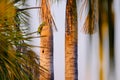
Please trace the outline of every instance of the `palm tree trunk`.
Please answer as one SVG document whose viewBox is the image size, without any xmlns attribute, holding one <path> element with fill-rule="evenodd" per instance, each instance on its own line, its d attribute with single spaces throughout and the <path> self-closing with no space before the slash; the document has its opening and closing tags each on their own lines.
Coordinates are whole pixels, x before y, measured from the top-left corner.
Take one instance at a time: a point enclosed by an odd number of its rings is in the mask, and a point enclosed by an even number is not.
<svg viewBox="0 0 120 80">
<path fill-rule="evenodd" d="M 77 54 L 78 50 L 77 49 L 77 45 L 78 41 L 76 40 L 78 40 L 77 33 L 77 28 L 78 24 L 77 19 L 77 13 L 76 0 L 67 0 L 66 9 L 66 23 L 65 27 L 66 25 L 65 30 L 65 80 L 78 80 L 78 68 L 77 61 L 78 57 L 77 59 Z"/>
<path fill-rule="evenodd" d="M 114 76 L 115 72 L 115 60 L 114 56 L 115 58 L 114 49 L 114 12 L 112 10 L 112 6 L 113 0 L 107 0 L 108 4 L 108 17 L 109 15 L 108 19 L 108 23 L 109 35 L 109 54 L 110 52 L 109 57 L 110 61 L 109 70 L 109 76 L 113 76 L 113 79 L 115 79 L 115 74 Z"/>
<path fill-rule="evenodd" d="M 105 79 L 104 64 L 103 66 L 104 62 L 104 45 L 103 47 L 104 41 L 104 31 L 102 30 L 106 29 L 104 28 L 108 26 L 104 24 L 107 24 L 107 16 L 106 18 L 107 14 L 106 16 L 106 10 L 105 10 L 103 5 L 104 1 L 105 0 L 99 0 L 99 57 L 100 63 L 99 76 L 99 80 L 105 80 Z"/>
<path fill-rule="evenodd" d="M 40 76 L 41 74 L 40 79 L 41 80 L 54 80 L 53 77 L 53 35 L 51 27 L 47 26 L 44 26 L 42 31 L 41 34 L 41 35 L 45 35 L 46 37 L 41 38 L 40 43 L 41 47 L 42 46 L 46 48 L 41 48 L 40 53 L 40 65 L 46 69 L 41 71 L 40 72 Z"/>
<path fill-rule="evenodd" d="M 45 48 L 41 48 L 40 51 L 40 66 L 44 67 L 44 70 L 40 70 L 40 80 L 54 80 L 54 75 L 53 71 L 54 73 L 53 64 L 53 38 L 52 23 L 51 15 L 50 11 L 49 0 L 42 0 L 41 3 L 41 15 L 40 13 L 41 17 L 41 19 L 44 23 L 45 21 L 45 26 L 43 26 L 43 28 L 41 32 L 41 36 L 47 36 L 45 37 L 40 38 L 40 46 L 44 47 Z"/>
</svg>

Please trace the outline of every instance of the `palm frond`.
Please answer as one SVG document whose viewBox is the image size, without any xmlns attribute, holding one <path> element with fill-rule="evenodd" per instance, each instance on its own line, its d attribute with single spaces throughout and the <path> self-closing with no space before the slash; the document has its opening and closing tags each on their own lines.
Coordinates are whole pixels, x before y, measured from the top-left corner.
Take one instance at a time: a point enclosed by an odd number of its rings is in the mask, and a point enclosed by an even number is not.
<svg viewBox="0 0 120 80">
<path fill-rule="evenodd" d="M 40 66 L 39 65 L 39 59 L 37 55 L 31 50 L 31 46 L 33 45 L 29 45 L 23 46 L 23 44 L 28 44 L 25 42 L 31 39 L 35 37 L 30 37 L 30 35 L 28 36 L 23 36 L 26 34 L 22 33 L 27 31 L 20 28 L 25 26 L 22 25 L 25 25 L 28 21 L 29 15 L 25 12 L 17 12 L 16 8 L 11 0 L 11 2 L 7 2 L 7 0 L 3 0 L 1 1 L 0 2 L 0 33 L 0 65 L 0 80 L 30 80 L 28 79 L 36 80 L 36 79 L 38 80 Z M 16 0 L 16 2 L 22 1 L 20 0 Z"/>
<path fill-rule="evenodd" d="M 85 19 L 85 21 L 82 28 L 81 29 L 83 33 L 88 34 L 92 34 L 96 32 L 96 30 L 98 19 L 98 14 L 97 10 L 98 4 L 97 6 L 97 1 L 93 0 L 85 0 L 83 4 L 80 12 L 80 16 L 82 16 L 82 14 L 83 10 L 87 8 L 87 5 L 89 5 L 88 8 L 89 6 L 89 10 L 87 15 Z"/>
</svg>

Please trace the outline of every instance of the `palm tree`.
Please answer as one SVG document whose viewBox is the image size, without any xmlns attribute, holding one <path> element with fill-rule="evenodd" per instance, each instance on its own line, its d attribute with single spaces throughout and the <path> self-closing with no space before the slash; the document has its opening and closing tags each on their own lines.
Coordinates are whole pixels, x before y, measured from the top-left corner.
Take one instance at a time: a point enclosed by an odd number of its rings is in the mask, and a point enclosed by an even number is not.
<svg viewBox="0 0 120 80">
<path fill-rule="evenodd" d="M 105 6 L 107 2 L 106 0 L 98 0 L 99 2 L 99 57 L 100 63 L 99 76 L 99 80 L 105 80 L 105 73 L 104 64 L 103 66 L 105 57 L 104 52 L 104 45 L 103 47 L 104 43 L 104 36 L 105 38 L 104 34 L 105 36 L 104 32 L 105 31 L 106 33 L 106 29 L 104 28 L 107 28 L 107 20 L 108 16 L 107 15 L 107 11 Z M 104 30 L 104 31 L 103 31 L 103 30 Z"/>
<path fill-rule="evenodd" d="M 41 0 L 41 5 L 40 14 L 42 22 L 46 23 L 44 24 L 42 30 L 40 34 L 41 36 L 45 36 L 46 37 L 42 37 L 40 40 L 40 46 L 44 48 L 41 48 L 40 51 L 40 66 L 44 67 L 46 69 L 44 70 L 40 70 L 40 76 L 41 74 L 40 79 L 41 80 L 46 80 L 44 79 L 49 80 L 54 80 L 54 74 L 53 59 L 53 33 L 52 26 L 55 26 L 54 21 L 51 14 L 50 9 L 50 7 L 49 0 Z M 42 73 L 45 72 L 47 73 Z"/>
<path fill-rule="evenodd" d="M 113 75 L 113 78 L 114 79 L 115 79 L 115 75 L 112 74 L 116 73 L 115 72 L 115 60 L 114 47 L 114 40 L 115 42 L 114 37 L 114 32 L 115 34 L 114 29 L 114 11 L 112 9 L 113 0 L 108 0 L 110 1 L 107 0 L 108 4 L 107 3 L 108 7 L 108 23 L 109 37 L 109 56 L 110 62 L 109 69 L 110 73 L 109 71 L 109 76 L 110 76 Z"/>
<path fill-rule="evenodd" d="M 78 38 L 77 34 L 78 35 L 77 31 L 78 33 L 77 29 L 79 28 L 77 28 L 78 24 L 77 19 L 77 11 L 76 0 L 67 0 L 66 9 L 66 17 L 65 32 L 65 79 L 68 80 L 78 80 L 78 69 L 77 65 L 78 66 L 77 61 L 78 57 L 77 59 L 78 56 L 77 55 L 78 49 L 77 51 Z"/>
<path fill-rule="evenodd" d="M 34 75 L 39 69 L 39 64 L 37 56 L 31 49 L 30 46 L 32 45 L 27 44 L 26 41 L 28 41 L 32 38 L 26 35 L 26 29 L 22 29 L 25 22 L 28 18 L 26 16 L 24 10 L 23 12 L 19 11 L 19 12 L 17 11 L 18 7 L 16 6 L 15 5 L 20 3 L 25 0 L 3 0 L 1 1 L 0 2 L 0 35 L 0 65 L 0 80 L 26 80 L 31 79 L 33 80 L 38 78 L 36 77 L 38 76 Z M 24 34 L 22 33 L 25 32 Z"/>
<path fill-rule="evenodd" d="M 99 27 L 99 30 L 98 28 L 99 32 L 99 59 L 100 63 L 99 74 L 99 80 L 104 80 L 105 78 L 105 72 L 103 71 L 105 71 L 104 67 L 103 63 L 104 65 L 104 55 L 105 57 L 104 52 L 104 45 L 103 47 L 104 41 L 104 36 L 103 29 L 107 30 L 105 29 L 106 25 L 105 25 L 107 20 L 106 15 L 106 10 L 104 9 L 106 9 L 104 5 L 102 4 L 105 3 L 105 0 L 87 0 L 86 4 L 87 3 L 89 2 L 89 11 L 83 27 L 84 32 L 90 34 L 90 35 L 94 33 L 95 32 L 97 31 L 95 31 L 98 23 Z M 99 11 L 99 16 L 98 14 Z"/>
</svg>

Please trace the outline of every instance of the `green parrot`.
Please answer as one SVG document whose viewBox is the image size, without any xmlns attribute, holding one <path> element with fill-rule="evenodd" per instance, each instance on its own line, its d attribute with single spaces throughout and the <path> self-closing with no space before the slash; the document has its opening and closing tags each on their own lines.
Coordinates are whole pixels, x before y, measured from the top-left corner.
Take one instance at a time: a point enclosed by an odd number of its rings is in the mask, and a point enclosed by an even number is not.
<svg viewBox="0 0 120 80">
<path fill-rule="evenodd" d="M 42 22 L 38 28 L 38 31 L 37 31 L 41 36 L 41 32 L 44 26 L 45 26 L 45 22 Z"/>
</svg>

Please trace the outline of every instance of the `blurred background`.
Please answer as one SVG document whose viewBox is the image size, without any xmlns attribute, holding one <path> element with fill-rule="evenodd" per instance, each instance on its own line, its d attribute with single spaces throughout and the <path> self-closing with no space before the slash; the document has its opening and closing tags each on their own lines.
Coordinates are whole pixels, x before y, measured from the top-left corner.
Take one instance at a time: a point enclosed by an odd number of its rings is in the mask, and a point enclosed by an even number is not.
<svg viewBox="0 0 120 80">
<path fill-rule="evenodd" d="M 120 80 L 120 75 L 119 77 L 120 71 L 120 36 L 120 0 L 76 0 L 77 4 L 77 8 L 78 28 L 78 61 L 77 59 L 78 65 L 78 80 Z M 18 79 L 23 80 L 33 80 L 37 78 L 37 80 L 39 80 L 39 67 L 42 68 L 39 64 L 40 60 L 39 61 L 40 55 L 40 48 L 41 48 L 40 44 L 41 34 L 40 36 L 38 32 L 38 28 L 42 22 L 42 21 L 40 17 L 40 1 L 42 0 L 4 0 L 0 2 L 0 56 L 0 80 L 7 80 L 9 79 L 14 80 Z M 57 27 L 58 32 L 54 29 L 53 28 L 54 44 L 54 50 L 53 52 L 54 56 L 53 60 L 54 64 L 54 80 L 65 80 L 65 38 L 66 8 L 66 4 L 68 0 L 51 0 L 52 2 L 50 3 L 51 9 L 50 8 L 51 13 L 48 15 L 52 15 L 53 20 L 54 20 Z"/>
<path fill-rule="evenodd" d="M 79 35 L 78 36 L 78 64 L 79 76 L 79 80 L 119 80 L 120 78 L 119 74 L 120 68 L 120 64 L 119 60 L 120 54 L 120 48 L 119 50 L 120 44 L 120 30 L 120 21 L 119 23 L 120 15 L 120 1 L 118 0 L 106 0 L 97 1 L 92 0 L 95 2 L 98 2 L 99 4 L 101 6 L 100 9 L 97 7 L 99 7 L 97 4 L 96 8 L 98 8 L 99 10 L 96 10 L 97 16 L 99 15 L 100 17 L 100 19 L 97 18 L 96 22 L 95 31 L 92 35 L 88 34 L 84 30 L 82 27 L 84 25 L 89 8 L 89 3 L 86 3 L 86 0 L 80 0 L 78 4 L 77 2 L 78 8 L 78 14 L 80 14 L 78 21 L 79 22 L 78 31 Z M 65 65 L 64 58 L 65 60 L 64 47 L 64 41 L 65 23 L 65 14 L 66 0 L 61 0 L 60 2 L 56 3 L 53 4 L 51 8 L 52 11 L 51 11 L 58 29 L 58 32 L 54 31 L 54 62 L 55 80 L 64 80 L 65 74 Z M 30 13 L 32 14 L 31 25 L 33 27 L 35 27 L 30 31 L 33 31 L 33 29 L 37 30 L 37 28 L 39 25 L 38 10 L 31 10 Z M 37 6 L 35 1 L 31 0 L 29 2 L 31 6 Z M 39 39 L 35 39 L 34 41 L 33 39 L 33 44 L 39 44 Z M 39 53 L 39 49 L 35 49 L 37 48 L 34 49 L 36 53 Z M 81 13 L 81 9 L 83 8 L 82 13 Z"/>
</svg>

